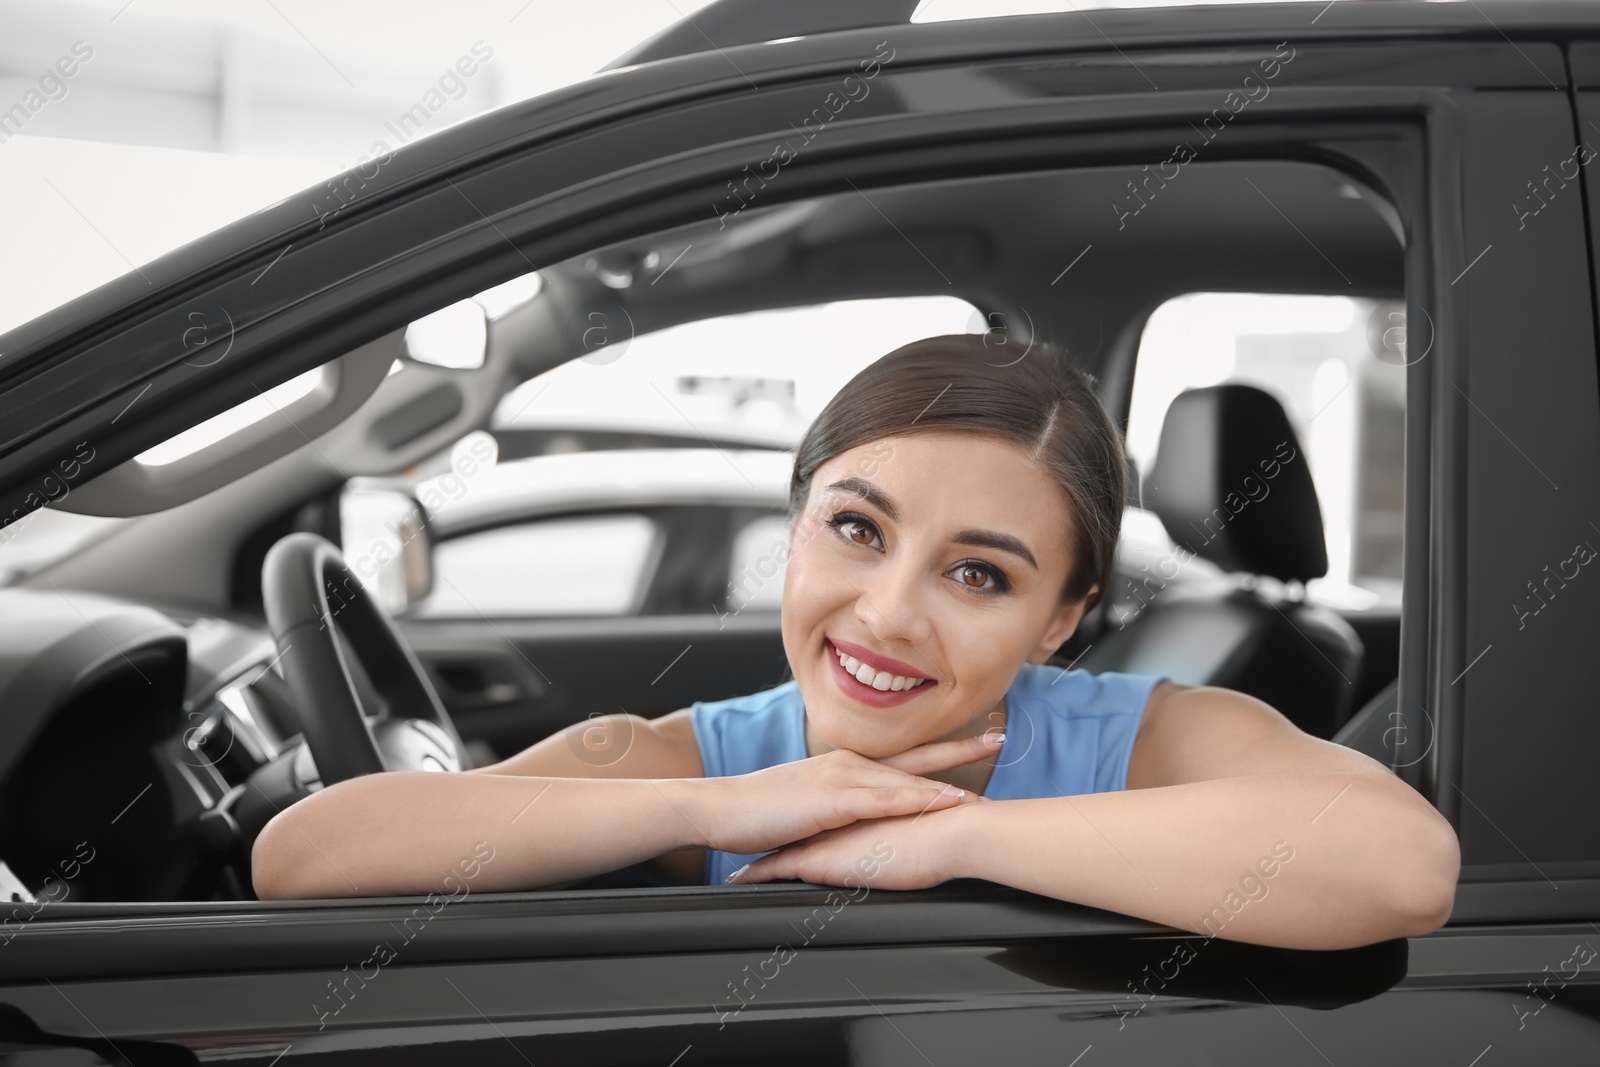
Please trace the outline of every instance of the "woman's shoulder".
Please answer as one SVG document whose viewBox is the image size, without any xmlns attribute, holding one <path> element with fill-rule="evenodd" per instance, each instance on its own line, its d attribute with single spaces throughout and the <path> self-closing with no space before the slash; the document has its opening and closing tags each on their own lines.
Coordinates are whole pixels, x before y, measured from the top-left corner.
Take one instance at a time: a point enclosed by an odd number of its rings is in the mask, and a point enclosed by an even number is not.
<svg viewBox="0 0 1600 1067">
<path fill-rule="evenodd" d="M 797 682 L 792 679 L 774 687 L 756 692 L 712 701 L 697 701 L 687 710 L 691 715 L 702 719 L 730 715 L 742 716 L 760 714 L 793 700 L 798 692 Z"/>
<path fill-rule="evenodd" d="M 1027 759 L 1018 758 L 1018 766 L 997 798 L 1117 791 L 1126 788 L 1129 759 L 1153 693 L 1167 676 L 1106 672 L 1025 663 L 1008 693 L 1008 744 L 1014 717 Z"/>
<path fill-rule="evenodd" d="M 772 688 L 754 693 L 708 702 L 697 702 L 683 714 L 686 725 L 677 727 L 691 732 L 701 758 L 704 776 L 709 777 L 740 773 L 804 757 L 803 706 L 796 681 L 791 680 Z"/>
<path fill-rule="evenodd" d="M 1092 673 L 1085 669 L 1027 663 L 1020 669 L 1008 695 L 1008 702 L 1047 707 L 1053 712 L 1076 718 L 1130 716 L 1137 718 L 1145 709 L 1154 689 L 1169 677 L 1165 675 L 1110 672 Z"/>
<path fill-rule="evenodd" d="M 797 692 L 797 683 L 792 680 L 778 686 L 757 692 L 713 701 L 697 701 L 689 706 L 661 716 L 652 721 L 656 731 L 676 744 L 689 746 L 699 753 L 697 734 L 711 728 L 713 723 L 733 717 L 740 719 L 770 713 L 777 707 L 792 699 Z"/>
</svg>

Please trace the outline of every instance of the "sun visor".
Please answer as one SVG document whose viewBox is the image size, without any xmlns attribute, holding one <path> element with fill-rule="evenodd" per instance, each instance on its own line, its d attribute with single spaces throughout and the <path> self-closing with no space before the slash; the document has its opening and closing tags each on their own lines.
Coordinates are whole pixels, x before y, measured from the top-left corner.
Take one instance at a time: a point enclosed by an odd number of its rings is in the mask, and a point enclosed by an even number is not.
<svg viewBox="0 0 1600 1067">
<path fill-rule="evenodd" d="M 208 493 L 303 446 L 353 414 L 377 389 L 400 354 L 405 330 L 395 330 L 278 387 L 290 390 L 274 402 L 271 391 L 211 418 L 83 484 L 52 505 L 59 510 L 100 516 L 126 516 L 161 511 Z"/>
</svg>

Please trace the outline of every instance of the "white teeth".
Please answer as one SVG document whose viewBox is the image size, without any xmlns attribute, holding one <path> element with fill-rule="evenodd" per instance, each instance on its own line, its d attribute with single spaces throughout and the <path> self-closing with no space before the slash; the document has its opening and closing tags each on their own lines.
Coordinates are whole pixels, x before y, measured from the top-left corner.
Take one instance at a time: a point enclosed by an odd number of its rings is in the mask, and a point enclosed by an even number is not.
<svg viewBox="0 0 1600 1067">
<path fill-rule="evenodd" d="M 926 682 L 926 678 L 911 678 L 878 671 L 854 658 L 836 650 L 841 666 L 864 685 L 868 685 L 880 691 L 901 691 L 914 688 Z"/>
</svg>

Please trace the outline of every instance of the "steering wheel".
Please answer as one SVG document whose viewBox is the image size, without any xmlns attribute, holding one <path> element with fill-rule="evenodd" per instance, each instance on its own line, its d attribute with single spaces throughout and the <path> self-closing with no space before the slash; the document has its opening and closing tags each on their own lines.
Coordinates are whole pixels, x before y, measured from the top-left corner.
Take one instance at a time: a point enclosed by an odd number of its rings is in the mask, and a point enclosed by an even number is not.
<svg viewBox="0 0 1600 1067">
<path fill-rule="evenodd" d="M 470 763 L 459 735 L 427 676 L 389 618 L 347 566 L 335 545 L 315 534 L 295 533 L 278 540 L 265 557 L 262 580 L 265 614 L 316 771 L 322 785 L 385 770 L 459 771 Z M 381 706 L 366 713 L 335 627 L 341 632 L 360 669 L 376 690 Z"/>
</svg>

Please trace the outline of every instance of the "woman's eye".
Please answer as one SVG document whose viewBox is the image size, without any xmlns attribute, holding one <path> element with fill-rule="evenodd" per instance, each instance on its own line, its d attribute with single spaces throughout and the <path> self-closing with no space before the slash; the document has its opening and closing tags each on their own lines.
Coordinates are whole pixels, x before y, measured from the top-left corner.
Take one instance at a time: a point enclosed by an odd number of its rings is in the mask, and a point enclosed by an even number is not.
<svg viewBox="0 0 1600 1067">
<path fill-rule="evenodd" d="M 977 563 L 959 564 L 955 572 L 956 580 L 968 589 L 988 593 L 1002 593 L 1009 587 L 1003 576 L 996 570 L 989 566 Z"/>
<path fill-rule="evenodd" d="M 850 521 L 842 524 L 840 528 L 847 538 L 859 544 L 869 545 L 876 539 L 876 533 L 870 526 L 859 522 Z"/>
<path fill-rule="evenodd" d="M 869 521 L 844 515 L 839 515 L 830 520 L 830 524 L 843 536 L 854 543 L 870 547 L 878 538 L 877 530 Z"/>
</svg>

